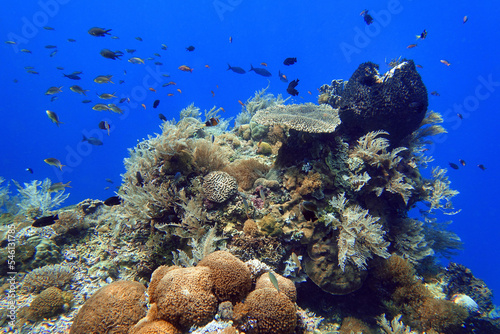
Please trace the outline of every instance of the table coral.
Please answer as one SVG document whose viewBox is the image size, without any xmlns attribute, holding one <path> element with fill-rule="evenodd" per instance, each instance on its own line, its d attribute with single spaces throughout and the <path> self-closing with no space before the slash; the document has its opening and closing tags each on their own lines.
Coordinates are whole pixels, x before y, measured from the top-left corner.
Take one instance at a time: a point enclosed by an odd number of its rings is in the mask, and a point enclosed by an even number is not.
<svg viewBox="0 0 500 334">
<path fill-rule="evenodd" d="M 243 261 L 240 260 L 230 253 L 226 251 L 216 251 L 203 258 L 198 264 L 198 266 L 205 266 L 210 268 L 211 270 L 210 276 L 213 282 L 214 286 L 213 290 L 219 301 L 228 301 L 237 302 L 242 300 L 250 290 L 252 283 L 250 271 Z"/>
</svg>

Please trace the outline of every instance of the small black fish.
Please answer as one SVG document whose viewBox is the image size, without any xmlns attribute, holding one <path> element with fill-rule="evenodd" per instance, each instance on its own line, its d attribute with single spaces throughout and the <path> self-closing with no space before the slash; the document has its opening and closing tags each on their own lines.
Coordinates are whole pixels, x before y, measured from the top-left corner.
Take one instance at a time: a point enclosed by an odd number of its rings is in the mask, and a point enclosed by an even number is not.
<svg viewBox="0 0 500 334">
<path fill-rule="evenodd" d="M 127 99 L 125 96 L 123 99 L 122 97 L 119 101 L 119 103 L 124 103 Z"/>
<path fill-rule="evenodd" d="M 270 72 L 264 68 L 254 68 L 251 64 L 251 69 L 248 71 L 253 71 L 257 74 L 265 77 L 269 77 L 273 75 Z"/>
<path fill-rule="evenodd" d="M 460 159 L 459 160 L 459 161 L 462 166 L 466 166 L 466 162 L 464 160 Z"/>
<path fill-rule="evenodd" d="M 138 186 L 142 187 L 144 183 L 144 180 L 140 172 L 138 170 L 136 173 L 136 177 L 137 181 L 136 186 Z"/>
<path fill-rule="evenodd" d="M 90 103 L 93 101 L 89 100 L 82 100 L 82 104 L 83 103 L 87 104 L 85 103 Z"/>
<path fill-rule="evenodd" d="M 364 20 L 367 25 L 369 25 L 373 23 L 373 19 L 371 15 L 368 14 L 368 10 L 363 10 L 360 15 L 362 15 Z"/>
<path fill-rule="evenodd" d="M 160 66 L 164 64 L 161 62 L 155 62 L 154 64 L 158 66 Z"/>
<path fill-rule="evenodd" d="M 295 64 L 297 62 L 297 58 L 286 58 L 283 62 L 284 65 L 289 66 Z"/>
<path fill-rule="evenodd" d="M 68 42 L 76 42 L 76 40 L 71 38 L 67 39 Z"/>
<path fill-rule="evenodd" d="M 158 114 L 158 115 L 160 119 L 161 120 L 165 122 L 167 121 L 167 118 L 161 113 Z"/>
<path fill-rule="evenodd" d="M 190 52 L 194 51 L 195 49 L 195 47 L 191 45 L 191 46 L 186 47 L 186 50 Z"/>
<path fill-rule="evenodd" d="M 121 198 L 118 196 L 112 196 L 104 201 L 104 204 L 107 206 L 112 206 L 121 204 Z"/>
<path fill-rule="evenodd" d="M 25 170 L 31 174 L 33 174 L 33 169 L 31 168 L 26 168 Z"/>
<path fill-rule="evenodd" d="M 427 31 L 424 29 L 422 33 L 419 35 L 417 35 L 417 39 L 425 39 L 427 36 Z"/>
<path fill-rule="evenodd" d="M 106 130 L 108 134 L 109 137 L 110 129 L 110 124 L 106 121 L 100 121 L 98 125 L 99 128 L 103 130 Z"/>
<path fill-rule="evenodd" d="M 125 49 L 126 52 L 132 54 L 137 51 L 135 50 L 137 49 Z"/>
<path fill-rule="evenodd" d="M 155 100 L 153 104 L 153 108 L 157 108 L 160 102 L 160 100 Z"/>
<path fill-rule="evenodd" d="M 33 227 L 41 227 L 53 225 L 58 218 L 58 217 L 57 213 L 56 215 L 47 216 L 36 219 L 32 224 Z"/>
<path fill-rule="evenodd" d="M 103 145 L 103 142 L 99 139 L 95 137 L 91 137 L 87 138 L 84 134 L 83 137 L 82 142 L 85 141 L 86 141 L 90 144 L 95 146 L 99 146 Z"/>
<path fill-rule="evenodd" d="M 63 76 L 73 80 L 79 80 L 82 78 L 78 76 L 79 75 L 71 74 L 67 74 L 69 75 L 63 74 Z"/>
<path fill-rule="evenodd" d="M 107 29 L 95 27 L 92 28 L 88 30 L 88 32 L 91 35 L 97 37 L 103 37 L 106 35 L 110 35 L 109 31 L 113 30 L 111 29 Z"/>
<path fill-rule="evenodd" d="M 142 42 L 144 40 L 140 37 L 135 37 L 135 39 Z"/>
<path fill-rule="evenodd" d="M 226 70 L 231 70 L 236 73 L 241 74 L 245 74 L 246 72 L 243 68 L 239 67 L 231 67 L 229 63 L 228 64 L 228 69 Z"/>
<path fill-rule="evenodd" d="M 449 161 L 449 166 L 454 169 L 457 170 L 459 169 L 459 166 L 457 164 L 450 162 Z"/>
<path fill-rule="evenodd" d="M 486 168 L 483 164 L 478 164 L 477 167 L 484 171 Z"/>
<path fill-rule="evenodd" d="M 100 53 L 103 57 L 114 60 L 119 59 L 120 59 L 121 56 L 123 56 L 123 52 L 119 51 L 114 51 L 114 52 L 108 49 L 102 49 Z"/>
<path fill-rule="evenodd" d="M 294 88 L 298 85 L 299 79 L 294 79 L 296 80 L 291 81 L 288 86 L 287 91 L 290 95 L 295 96 L 296 96 L 300 93 Z"/>
</svg>

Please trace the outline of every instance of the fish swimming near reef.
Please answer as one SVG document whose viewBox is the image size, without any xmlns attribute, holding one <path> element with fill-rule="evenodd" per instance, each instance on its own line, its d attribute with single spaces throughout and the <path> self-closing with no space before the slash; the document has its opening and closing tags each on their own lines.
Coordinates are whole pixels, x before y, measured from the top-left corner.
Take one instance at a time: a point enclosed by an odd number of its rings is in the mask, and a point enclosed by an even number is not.
<svg viewBox="0 0 500 334">
<path fill-rule="evenodd" d="M 288 81 L 287 76 L 280 72 L 280 69 L 279 71 L 279 75 L 280 81 L 287 83 Z"/>
<path fill-rule="evenodd" d="M 264 68 L 254 68 L 251 64 L 251 69 L 248 71 L 253 71 L 257 74 L 265 77 L 269 77 L 273 75 L 266 69 Z"/>
<path fill-rule="evenodd" d="M 66 189 L 64 188 L 71 188 L 71 186 L 69 185 L 71 181 L 66 182 L 68 183 L 63 183 L 61 182 L 55 183 L 50 186 L 48 190 L 49 193 L 52 192 L 62 191 Z"/>
<path fill-rule="evenodd" d="M 63 76 L 70 79 L 75 80 L 81 80 L 81 77 L 76 74 L 72 73 L 73 74 L 64 74 L 63 72 Z"/>
<path fill-rule="evenodd" d="M 99 128 L 103 130 L 106 130 L 109 137 L 110 133 L 110 124 L 106 121 L 100 121 L 98 125 Z"/>
<path fill-rule="evenodd" d="M 186 47 L 186 50 L 190 52 L 194 51 L 195 49 L 195 47 L 191 45 L 191 46 Z"/>
<path fill-rule="evenodd" d="M 453 169 L 458 170 L 459 168 L 460 167 L 456 164 L 451 162 L 449 162 L 449 166 Z"/>
<path fill-rule="evenodd" d="M 58 221 L 58 216 L 57 214 L 55 215 L 45 216 L 37 219 L 32 223 L 32 227 L 42 227 L 49 226 L 54 224 L 57 219 Z"/>
<path fill-rule="evenodd" d="M 94 27 L 90 29 L 89 28 L 88 33 L 91 35 L 97 37 L 105 37 L 106 35 L 110 35 L 110 33 L 109 32 L 113 29 L 107 29 L 96 27 Z"/>
<path fill-rule="evenodd" d="M 123 56 L 123 52 L 119 51 L 112 51 L 108 49 L 102 49 L 100 52 L 101 56 L 102 56 L 105 58 L 111 59 L 113 60 L 120 59 L 121 56 Z"/>
<path fill-rule="evenodd" d="M 144 180 L 140 172 L 138 170 L 136 173 L 136 179 L 137 181 L 136 186 L 138 186 L 142 187 L 144 184 Z"/>
<path fill-rule="evenodd" d="M 54 166 L 62 170 L 63 165 L 64 166 L 58 159 L 54 158 L 48 158 L 43 161 L 52 166 Z"/>
<path fill-rule="evenodd" d="M 46 113 L 50 120 L 54 123 L 59 127 L 59 124 L 63 124 L 64 123 L 60 122 L 58 117 L 56 113 L 49 110 L 46 110 Z"/>
<path fill-rule="evenodd" d="M 289 83 L 287 90 L 287 94 L 288 93 L 293 96 L 296 96 L 300 93 L 294 88 L 298 85 L 299 79 L 296 79 L 292 81 Z"/>
<path fill-rule="evenodd" d="M 112 79 L 112 75 L 99 75 L 101 76 L 97 76 L 94 80 L 94 82 L 101 84 L 106 83 L 114 83 L 110 80 Z"/>
<path fill-rule="evenodd" d="M 51 95 L 56 94 L 62 92 L 62 86 L 60 87 L 53 86 L 53 87 L 48 88 L 46 92 L 45 91 L 45 95 Z"/>
<path fill-rule="evenodd" d="M 159 106 L 160 102 L 160 100 L 155 100 L 153 104 L 153 108 L 157 108 Z"/>
<path fill-rule="evenodd" d="M 160 119 L 161 120 L 165 122 L 167 121 L 167 118 L 161 113 L 159 113 L 158 116 Z"/>
<path fill-rule="evenodd" d="M 271 282 L 278 292 L 280 291 L 279 288 L 278 282 L 276 277 L 272 271 L 270 271 L 268 272 L 269 278 Z"/>
<path fill-rule="evenodd" d="M 121 204 L 121 198 L 118 196 L 112 196 L 104 201 L 104 204 L 107 206 L 113 206 Z"/>
<path fill-rule="evenodd" d="M 103 142 L 97 138 L 95 137 L 91 137 L 87 138 L 84 134 L 83 137 L 82 141 L 86 141 L 90 144 L 95 146 L 99 146 L 103 145 Z"/>
<path fill-rule="evenodd" d="M 368 14 L 368 10 L 364 9 L 366 10 L 364 10 L 359 14 L 364 17 L 363 18 L 366 24 L 369 25 L 373 23 L 373 18 L 372 16 Z"/>
<path fill-rule="evenodd" d="M 81 94 L 86 96 L 86 92 L 90 91 L 89 90 L 85 90 L 81 87 L 77 85 L 74 85 L 70 87 L 70 90 L 76 93 Z"/>
<path fill-rule="evenodd" d="M 239 67 L 234 67 L 230 66 L 229 62 L 228 65 L 228 69 L 226 70 L 230 70 L 236 73 L 241 74 L 245 74 L 246 72 L 243 68 Z"/>
</svg>

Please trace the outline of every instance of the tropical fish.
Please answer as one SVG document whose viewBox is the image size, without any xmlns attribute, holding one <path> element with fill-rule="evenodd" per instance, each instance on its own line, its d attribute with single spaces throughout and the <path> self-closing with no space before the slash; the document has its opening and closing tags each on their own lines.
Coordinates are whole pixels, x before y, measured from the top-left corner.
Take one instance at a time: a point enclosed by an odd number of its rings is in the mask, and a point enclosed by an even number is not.
<svg viewBox="0 0 500 334">
<path fill-rule="evenodd" d="M 483 164 L 478 164 L 477 167 L 484 171 L 486 168 Z"/>
<path fill-rule="evenodd" d="M 286 58 L 283 62 L 284 65 L 289 66 L 295 64 L 297 62 L 297 58 L 293 57 L 294 58 Z"/>
<path fill-rule="evenodd" d="M 58 216 L 57 214 L 55 215 L 45 216 L 37 219 L 32 223 L 32 227 L 42 227 L 49 226 L 54 224 L 57 219 L 58 221 Z"/>
<path fill-rule="evenodd" d="M 456 164 L 451 162 L 449 162 L 449 166 L 453 169 L 458 170 L 459 168 L 460 167 Z"/>
<path fill-rule="evenodd" d="M 162 56 L 158 53 L 154 53 L 153 55 L 157 57 L 161 57 Z"/>
<path fill-rule="evenodd" d="M 60 70 L 64 70 L 64 67 L 57 66 L 56 69 Z"/>
<path fill-rule="evenodd" d="M 186 72 L 192 72 L 193 70 L 193 69 L 185 65 L 182 65 L 177 68 L 180 70 Z"/>
<path fill-rule="evenodd" d="M 54 158 L 48 158 L 43 161 L 52 166 L 54 166 L 62 170 L 62 167 L 66 165 L 62 165 L 62 164 L 58 159 Z"/>
<path fill-rule="evenodd" d="M 219 124 L 219 119 L 217 118 L 213 118 L 213 117 L 211 118 L 205 122 L 205 126 L 215 126 Z"/>
<path fill-rule="evenodd" d="M 138 57 L 133 57 L 129 59 L 128 58 L 128 62 L 132 63 L 133 64 L 145 64 L 144 60 Z"/>
<path fill-rule="evenodd" d="M 153 108 L 157 108 L 160 102 L 160 100 L 155 100 L 153 104 Z"/>
<path fill-rule="evenodd" d="M 135 50 L 137 49 L 125 49 L 126 52 L 132 54 L 137 51 Z"/>
<path fill-rule="evenodd" d="M 231 67 L 229 63 L 228 64 L 228 69 L 226 70 L 231 70 L 236 73 L 241 74 L 247 73 L 246 72 L 243 68 L 239 67 Z"/>
<path fill-rule="evenodd" d="M 145 104 L 141 104 L 141 105 L 144 109 L 145 111 L 146 109 L 146 105 Z"/>
<path fill-rule="evenodd" d="M 138 186 L 142 187 L 144 184 L 144 180 L 140 172 L 138 170 L 136 173 L 136 179 L 137 181 L 136 186 Z"/>
<path fill-rule="evenodd" d="M 457 113 L 457 116 L 462 120 L 463 119 L 463 115 L 459 113 Z"/>
<path fill-rule="evenodd" d="M 114 112 L 119 114 L 123 114 L 123 110 L 114 104 L 108 104 L 109 109 L 107 110 L 110 110 Z"/>
<path fill-rule="evenodd" d="M 238 103 L 243 106 L 246 105 L 240 100 L 238 100 Z"/>
<path fill-rule="evenodd" d="M 181 89 L 177 89 L 178 92 L 181 93 L 182 93 Z"/>
<path fill-rule="evenodd" d="M 66 188 L 71 188 L 71 186 L 69 185 L 71 181 L 70 181 L 66 183 L 65 184 L 61 182 L 55 183 L 50 186 L 48 190 L 48 192 L 53 192 L 62 191 Z"/>
<path fill-rule="evenodd" d="M 299 258 L 295 252 L 292 252 L 291 257 L 293 262 L 294 262 L 298 269 L 297 272 L 300 272 L 302 268 L 301 265 L 300 259 Z"/>
<path fill-rule="evenodd" d="M 90 90 L 85 90 L 81 87 L 77 85 L 74 85 L 70 87 L 70 90 L 74 92 L 79 94 L 86 95 L 85 92 L 86 92 Z"/>
<path fill-rule="evenodd" d="M 113 94 L 117 93 L 115 92 L 111 94 L 107 93 L 100 94 L 97 94 L 100 99 L 107 99 L 105 100 L 115 98 L 117 97 Z"/>
<path fill-rule="evenodd" d="M 155 89 L 150 87 L 151 88 L 148 88 L 150 91 L 155 92 L 157 91 Z"/>
<path fill-rule="evenodd" d="M 288 82 L 288 80 L 286 76 L 285 74 L 284 76 L 284 74 L 280 72 L 280 69 L 279 71 L 279 75 L 280 81 L 284 82 Z"/>
<path fill-rule="evenodd" d="M 62 92 L 62 85 L 61 87 L 57 87 L 53 86 L 49 88 L 45 93 L 45 95 L 51 95 L 56 94 Z"/>
<path fill-rule="evenodd" d="M 259 64 L 266 67 L 268 66 L 267 63 L 263 62 Z"/>
<path fill-rule="evenodd" d="M 31 174 L 35 173 L 34 172 L 32 168 L 26 168 L 25 171 L 29 172 Z"/>
<path fill-rule="evenodd" d="M 154 64 L 158 66 L 160 66 L 164 64 L 161 62 L 155 62 Z"/>
<path fill-rule="evenodd" d="M 103 130 L 106 130 L 109 137 L 110 133 L 110 124 L 106 121 L 100 121 L 98 125 L 99 128 Z"/>
<path fill-rule="evenodd" d="M 38 76 L 39 72 L 31 70 L 28 70 L 27 73 L 33 74 L 37 74 Z"/>
<path fill-rule="evenodd" d="M 167 48 L 168 48 L 166 44 L 162 44 L 161 47 L 162 50 L 167 50 Z"/>
<path fill-rule="evenodd" d="M 88 33 L 91 35 L 97 37 L 105 37 L 105 35 L 110 35 L 109 31 L 113 30 L 112 29 L 108 29 L 102 28 L 94 27 L 90 29 L 89 28 Z"/>
<path fill-rule="evenodd" d="M 466 162 L 464 160 L 460 159 L 458 160 L 462 166 L 466 166 Z"/>
<path fill-rule="evenodd" d="M 416 36 L 418 40 L 419 39 L 425 39 L 427 36 L 427 30 L 426 32 L 425 28 L 421 34 Z"/>
<path fill-rule="evenodd" d="M 212 89 L 211 91 L 212 97 L 216 96 L 215 95 L 214 91 Z"/>
<path fill-rule="evenodd" d="M 186 47 L 186 50 L 190 52 L 194 51 L 195 49 L 195 47 L 191 45 L 191 46 Z"/>
<path fill-rule="evenodd" d="M 165 122 L 167 121 L 167 118 L 161 113 L 158 114 L 158 115 L 160 119 L 161 120 Z"/>
<path fill-rule="evenodd" d="M 253 71 L 257 74 L 265 77 L 269 77 L 273 75 L 267 70 L 263 68 L 254 68 L 251 64 L 251 69 L 248 71 Z"/>
<path fill-rule="evenodd" d="M 91 108 L 94 110 L 99 111 L 110 110 L 110 108 L 105 104 L 103 104 L 99 103 L 95 105 Z"/>
<path fill-rule="evenodd" d="M 100 52 L 101 55 L 105 58 L 111 59 L 113 60 L 120 59 L 119 57 L 123 56 L 123 52 L 119 51 L 112 51 L 108 49 L 102 49 Z"/>
<path fill-rule="evenodd" d="M 300 93 L 294 88 L 298 85 L 299 79 L 294 79 L 296 80 L 291 81 L 288 86 L 287 91 L 290 95 L 295 96 L 296 96 Z"/>
<path fill-rule="evenodd" d="M 182 176 L 182 173 L 180 172 L 176 172 L 176 174 L 174 176 L 173 182 L 176 183 L 178 183 Z"/>
<path fill-rule="evenodd" d="M 45 48 L 50 49 L 54 49 L 58 47 L 54 45 L 53 45 L 46 45 Z"/>
<path fill-rule="evenodd" d="M 76 42 L 76 40 L 71 38 L 68 38 L 67 41 L 70 42 Z"/>
<path fill-rule="evenodd" d="M 104 201 L 104 204 L 107 206 L 113 206 L 121 204 L 121 198 L 118 196 L 112 196 Z"/>
<path fill-rule="evenodd" d="M 409 49 L 414 48 L 418 45 L 416 44 L 411 44 L 406 47 Z"/>
<path fill-rule="evenodd" d="M 20 51 L 22 52 L 31 54 L 33 52 L 27 49 L 21 49 Z"/>
<path fill-rule="evenodd" d="M 57 54 L 58 50 L 57 49 L 55 50 L 51 53 L 50 54 L 50 55 L 48 56 L 53 57 Z"/>
<path fill-rule="evenodd" d="M 84 135 L 82 135 L 83 137 L 82 141 L 86 141 L 90 144 L 95 146 L 99 146 L 103 145 L 103 142 L 97 138 L 95 137 L 90 137 L 88 138 Z"/>
<path fill-rule="evenodd" d="M 59 127 L 59 124 L 63 124 L 64 123 L 60 122 L 58 117 L 56 113 L 49 110 L 46 110 L 46 113 L 50 120 L 54 123 Z"/>
<path fill-rule="evenodd" d="M 451 64 L 446 60 L 441 60 L 439 61 L 447 66 L 450 66 Z"/>
<path fill-rule="evenodd" d="M 468 16 L 464 16 L 463 19 L 463 24 L 465 24 L 468 20 Z"/>
<path fill-rule="evenodd" d="M 140 37 L 135 37 L 135 39 L 142 42 L 144 40 Z"/>
<path fill-rule="evenodd" d="M 440 96 L 440 94 L 436 91 L 432 91 L 430 94 L 434 96 Z"/>
<path fill-rule="evenodd" d="M 111 179 L 107 178 L 104 180 L 109 183 L 114 183 Z"/>
<path fill-rule="evenodd" d="M 63 76 L 73 80 L 80 80 L 81 78 L 81 77 L 77 75 L 72 73 L 73 74 L 69 74 L 67 75 L 63 73 Z"/>
<path fill-rule="evenodd" d="M 7 40 L 9 41 L 5 41 L 6 44 L 16 45 L 17 43 L 18 42 Z"/>
<path fill-rule="evenodd" d="M 175 95 L 172 93 L 168 93 L 167 96 L 170 96 L 168 97 L 173 96 Z"/>
<path fill-rule="evenodd" d="M 232 43 L 233 39 L 231 35 L 229 38 L 229 42 Z"/>
<path fill-rule="evenodd" d="M 416 67 L 419 68 L 423 68 L 423 66 L 418 64 L 416 64 Z"/>
<path fill-rule="evenodd" d="M 53 31 L 51 30 L 55 30 L 53 27 L 47 26 L 42 27 L 46 30 Z"/>
<path fill-rule="evenodd" d="M 364 9 L 366 10 L 364 10 L 359 14 L 364 17 L 363 18 L 366 24 L 369 25 L 373 23 L 373 19 L 371 15 L 368 14 L 368 10 Z"/>
<path fill-rule="evenodd" d="M 276 277 L 273 272 L 270 271 L 268 272 L 269 278 L 271 282 L 278 292 L 280 291 L 279 288 L 278 282 Z"/>
<path fill-rule="evenodd" d="M 91 103 L 92 101 L 87 99 L 85 100 L 81 100 L 83 101 L 81 102 L 86 104 L 87 103 Z"/>
<path fill-rule="evenodd" d="M 58 99 L 58 96 L 52 96 L 50 100 L 52 102 Z"/>
</svg>

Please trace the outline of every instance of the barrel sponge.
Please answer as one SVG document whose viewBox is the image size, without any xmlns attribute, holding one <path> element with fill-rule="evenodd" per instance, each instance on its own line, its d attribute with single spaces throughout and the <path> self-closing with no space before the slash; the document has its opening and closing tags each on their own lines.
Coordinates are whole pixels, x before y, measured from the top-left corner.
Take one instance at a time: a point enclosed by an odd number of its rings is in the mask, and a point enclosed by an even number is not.
<svg viewBox="0 0 500 334">
<path fill-rule="evenodd" d="M 132 281 L 117 281 L 103 287 L 96 291 L 85 303 L 79 311 L 70 329 L 70 334 L 86 334 L 90 333 L 101 334 L 112 332 L 115 334 L 128 333 L 129 328 L 135 324 L 146 315 L 147 310 L 145 296 L 146 288 L 142 284 Z"/>
<path fill-rule="evenodd" d="M 296 326 L 296 311 L 294 303 L 284 294 L 278 291 L 274 288 L 263 288 L 252 291 L 247 297 L 244 304 L 248 307 L 249 310 L 247 316 L 250 320 L 254 319 L 257 323 L 258 334 L 284 334 L 293 333 Z"/>
<path fill-rule="evenodd" d="M 278 274 L 274 273 L 278 283 L 279 291 L 285 294 L 292 302 L 296 302 L 297 297 L 297 293 L 296 288 L 293 281 Z M 264 273 L 257 279 L 256 283 L 255 290 L 265 288 L 275 288 L 269 277 L 269 273 Z"/>
<path fill-rule="evenodd" d="M 194 325 L 200 326 L 210 321 L 217 311 L 217 299 L 212 292 L 213 285 L 210 276 L 210 268 L 204 267 L 190 267 L 188 268 L 177 268 L 167 271 L 154 290 L 151 299 L 156 301 L 156 313 L 155 318 L 167 321 L 171 323 L 178 328 L 183 330 L 187 330 Z"/>
<path fill-rule="evenodd" d="M 226 251 L 216 251 L 203 258 L 197 265 L 211 268 L 211 276 L 214 286 L 213 290 L 220 302 L 229 301 L 235 303 L 242 300 L 247 295 L 251 288 L 252 284 L 251 274 L 249 269 L 244 262 L 240 260 L 230 253 Z"/>
<path fill-rule="evenodd" d="M 174 326 L 168 322 L 161 320 L 157 320 L 153 321 L 149 321 L 143 322 L 142 321 L 135 326 L 130 330 L 129 334 L 179 334 L 183 333 Z"/>
</svg>

